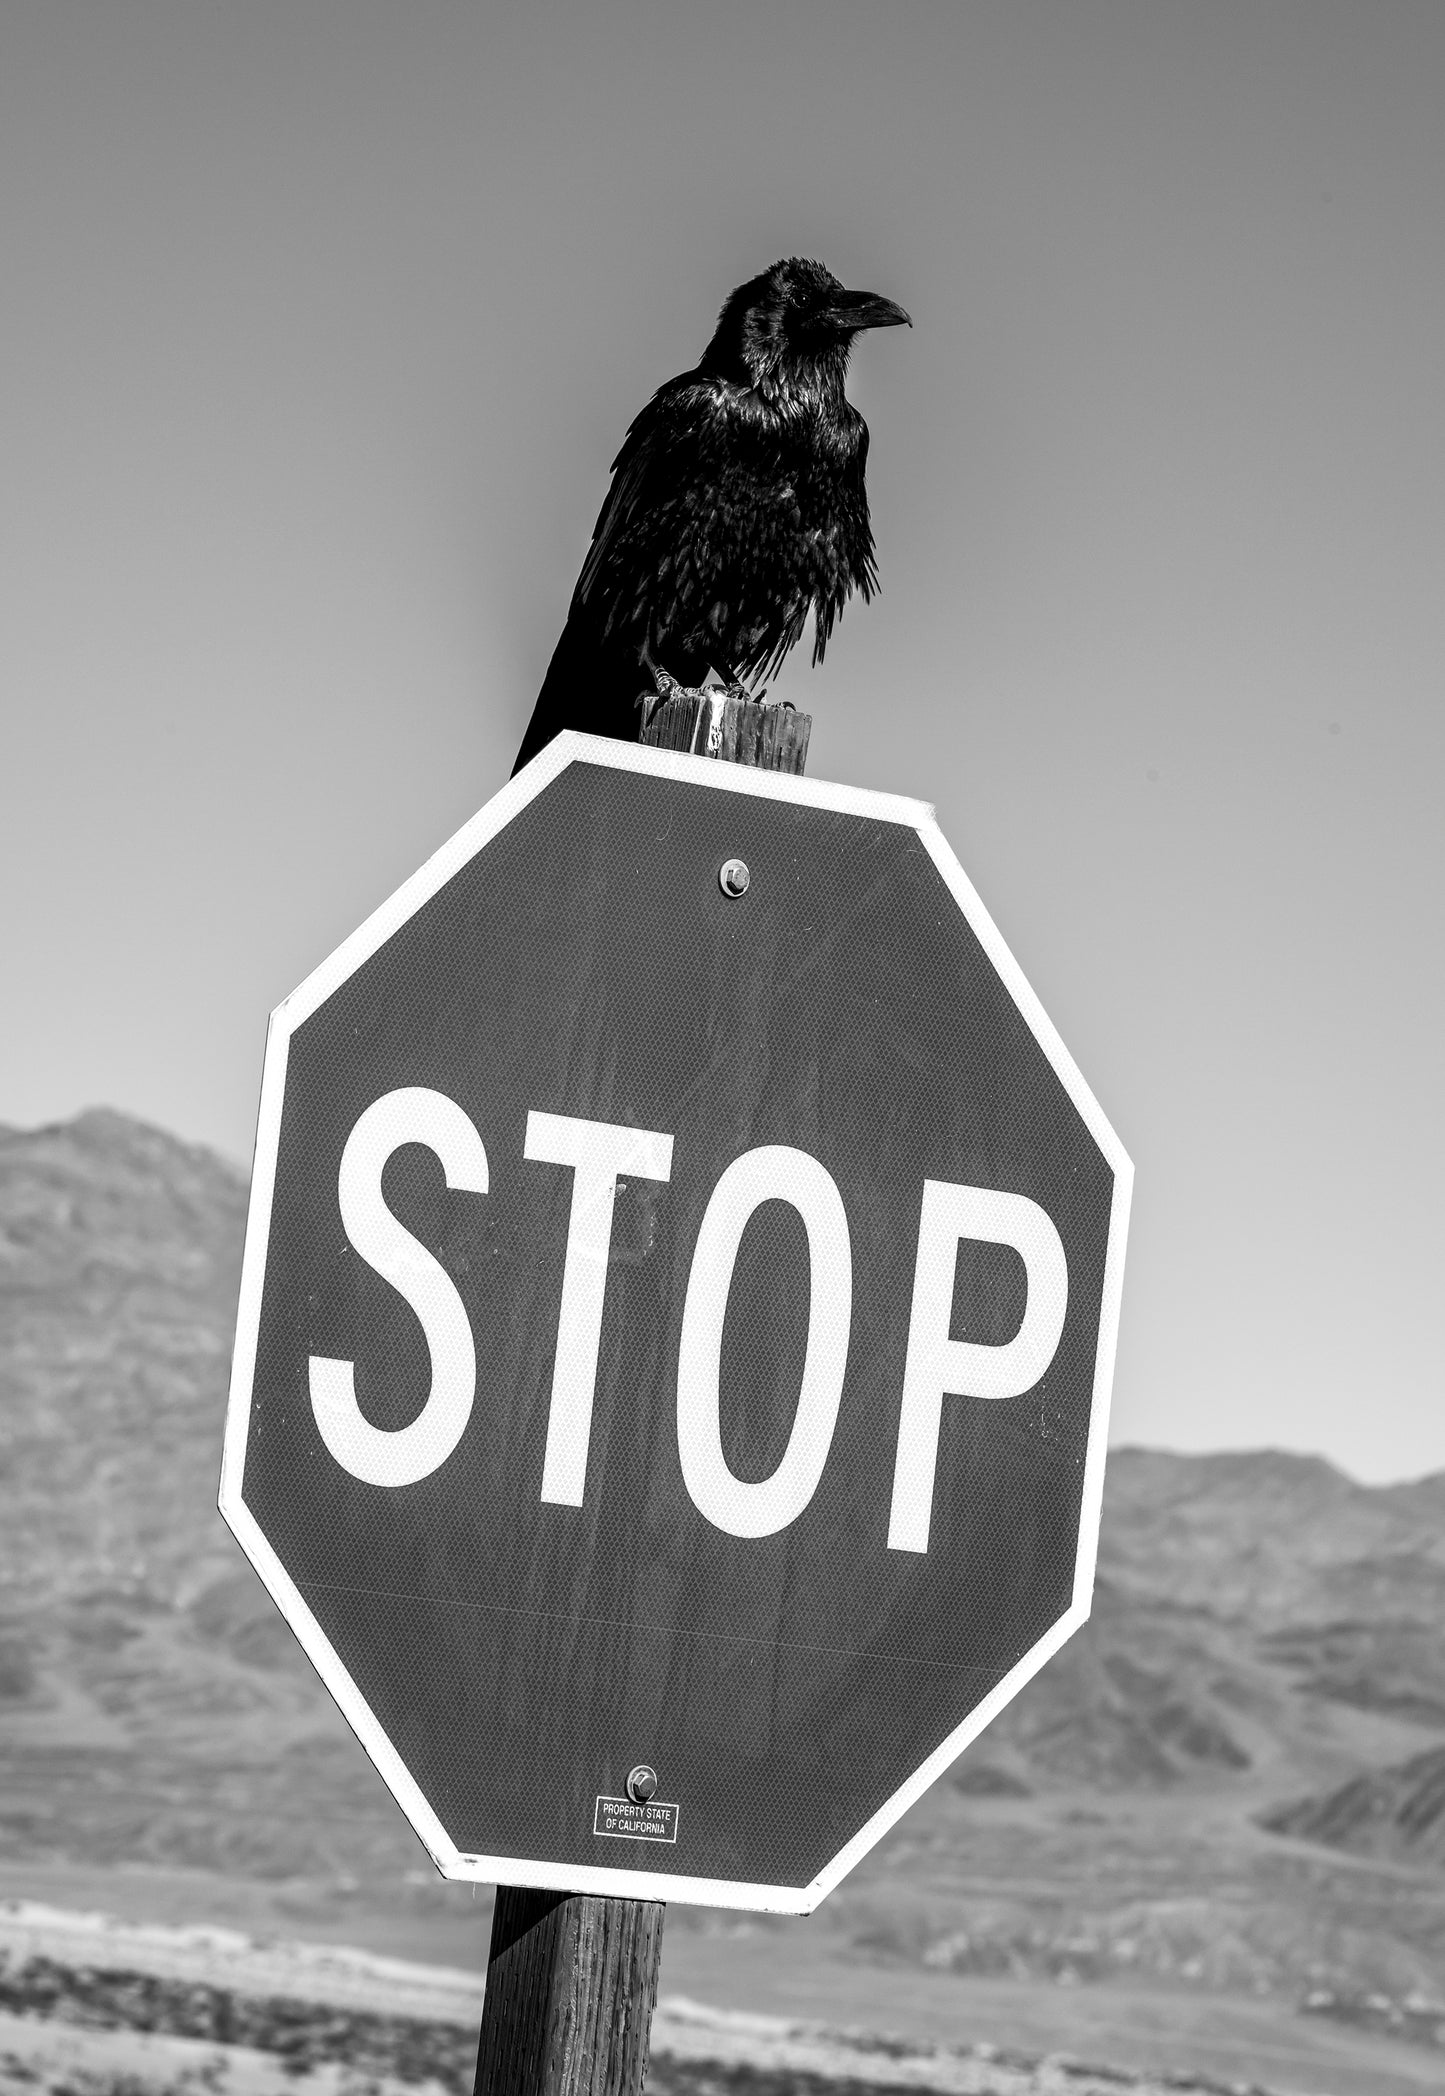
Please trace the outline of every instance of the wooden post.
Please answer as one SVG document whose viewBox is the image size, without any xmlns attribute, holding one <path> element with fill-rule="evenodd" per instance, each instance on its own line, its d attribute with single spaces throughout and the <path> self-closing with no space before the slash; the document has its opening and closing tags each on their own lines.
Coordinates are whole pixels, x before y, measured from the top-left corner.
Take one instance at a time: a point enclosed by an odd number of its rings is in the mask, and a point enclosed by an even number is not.
<svg viewBox="0 0 1445 2096">
<path fill-rule="evenodd" d="M 656 708 L 640 739 L 651 746 L 686 750 L 754 767 L 802 775 L 811 731 L 811 716 L 783 706 L 770 706 L 720 694 L 683 690 Z"/>
<path fill-rule="evenodd" d="M 651 2019 L 656 1999 L 665 1909 L 662 1902 L 497 1887 L 474 2096 L 641 2096 L 647 2067 Z M 691 750 L 726 761 L 802 775 L 812 718 L 786 708 L 694 691 L 681 691 L 655 709 L 641 740 L 656 747 Z"/>
<path fill-rule="evenodd" d="M 640 2096 L 646 2071 L 651 2017 L 655 2002 L 665 1910 L 663 1903 L 498 1887 L 494 1913 L 476 2079 L 476 2096 Z"/>
</svg>

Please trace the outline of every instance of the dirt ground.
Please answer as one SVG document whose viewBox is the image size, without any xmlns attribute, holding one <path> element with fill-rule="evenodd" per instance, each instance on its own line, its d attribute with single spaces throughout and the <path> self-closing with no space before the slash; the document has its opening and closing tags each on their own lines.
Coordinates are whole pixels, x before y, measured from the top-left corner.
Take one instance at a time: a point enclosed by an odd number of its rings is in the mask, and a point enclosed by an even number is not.
<svg viewBox="0 0 1445 2096">
<path fill-rule="evenodd" d="M 0 1986 L 2 2088 L 109 2096 L 196 2088 L 220 2096 L 280 2096 L 314 2082 L 317 2096 L 393 2086 L 468 2096 L 486 1960 L 487 1909 L 448 1886 L 429 1915 L 418 1901 L 404 1958 L 395 1956 L 396 1925 L 383 1929 L 390 1953 L 341 1945 L 314 1897 L 309 1927 L 265 1909 L 256 1888 L 233 1888 L 227 1912 L 220 1886 L 162 1872 L 94 1873 L 87 1889 L 70 1867 L 22 1893 L 0 1872 Z M 1267 2089 L 1281 2096 L 1421 2096 L 1442 2086 L 1437 2055 L 1322 2018 L 1176 1989 L 1106 1985 L 1055 1987 L 864 1964 L 837 1930 L 815 1923 L 741 1922 L 675 1908 L 669 1917 L 649 2087 L 660 2096 L 779 2096 L 785 2092 L 928 2088 L 971 2096 L 1090 2096 Z M 97 1893 L 118 1920 L 102 1922 Z"/>
</svg>

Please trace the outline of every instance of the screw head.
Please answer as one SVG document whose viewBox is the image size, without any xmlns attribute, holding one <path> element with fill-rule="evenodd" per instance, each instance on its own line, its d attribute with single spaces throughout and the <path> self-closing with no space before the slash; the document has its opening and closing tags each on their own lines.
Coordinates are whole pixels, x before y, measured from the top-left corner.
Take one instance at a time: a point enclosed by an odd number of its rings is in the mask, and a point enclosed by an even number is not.
<svg viewBox="0 0 1445 2096">
<path fill-rule="evenodd" d="M 626 1788 L 629 1799 L 635 1803 L 642 1804 L 650 1800 L 656 1792 L 658 1781 L 655 1769 L 646 1764 L 639 1764 L 631 1770 L 626 1780 Z"/>
<path fill-rule="evenodd" d="M 738 858 L 731 858 L 724 862 L 719 873 L 719 885 L 724 895 L 736 899 L 746 893 L 750 884 L 750 872 L 745 862 Z"/>
</svg>

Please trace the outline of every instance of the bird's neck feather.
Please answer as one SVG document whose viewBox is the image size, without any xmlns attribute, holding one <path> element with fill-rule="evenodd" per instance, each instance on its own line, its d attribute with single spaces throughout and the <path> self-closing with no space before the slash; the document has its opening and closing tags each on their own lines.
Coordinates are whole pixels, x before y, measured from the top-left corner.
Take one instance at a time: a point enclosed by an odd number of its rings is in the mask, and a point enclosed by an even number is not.
<svg viewBox="0 0 1445 2096">
<path fill-rule="evenodd" d="M 828 415 L 841 413 L 844 406 L 848 345 L 838 344 L 817 355 L 777 354 L 750 362 L 753 389 L 767 402 L 785 412 L 811 411 Z"/>
</svg>

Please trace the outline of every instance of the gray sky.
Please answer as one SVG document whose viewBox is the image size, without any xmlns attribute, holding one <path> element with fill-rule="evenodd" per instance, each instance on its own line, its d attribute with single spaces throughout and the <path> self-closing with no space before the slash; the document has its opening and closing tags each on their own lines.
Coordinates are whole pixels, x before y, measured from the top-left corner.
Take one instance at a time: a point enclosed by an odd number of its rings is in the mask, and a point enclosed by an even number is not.
<svg viewBox="0 0 1445 2096">
<path fill-rule="evenodd" d="M 916 329 L 863 340 L 851 390 L 873 427 L 870 485 L 885 594 L 847 612 L 824 671 L 791 664 L 781 687 L 815 713 L 812 773 L 927 797 L 1139 1168 L 1116 1398 L 1117 1437 L 1193 1448 L 1268 1443 L 1321 1450 L 1369 1480 L 1445 1466 L 1441 914 L 1445 705 L 1445 6 L 1392 0 L 905 5 L 441 5 L 429 0 L 6 0 L 0 16 L 0 688 L 4 978 L 0 1119 L 23 1125 L 107 1101 L 248 1156 L 266 1010 L 505 778 L 625 425 L 657 383 L 695 360 L 726 291 L 781 253 L 802 252 L 910 307 Z"/>
</svg>

